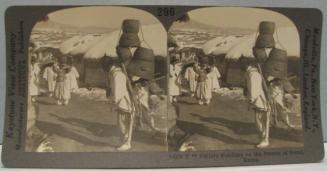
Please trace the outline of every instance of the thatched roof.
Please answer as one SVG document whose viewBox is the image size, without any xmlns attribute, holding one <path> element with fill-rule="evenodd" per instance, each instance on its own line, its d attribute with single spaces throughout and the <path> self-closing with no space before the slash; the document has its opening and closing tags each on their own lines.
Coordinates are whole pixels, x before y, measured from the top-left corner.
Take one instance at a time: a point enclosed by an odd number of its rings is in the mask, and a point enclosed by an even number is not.
<svg viewBox="0 0 327 171">
<path fill-rule="evenodd" d="M 179 47 L 179 46 L 176 40 L 171 36 L 169 36 L 168 39 L 168 44 L 167 42 L 168 46 L 168 47 L 172 47 L 176 48 Z"/>
<path fill-rule="evenodd" d="M 274 35 L 275 41 L 277 41 L 276 43 L 276 47 L 279 48 L 283 49 L 287 51 L 288 56 L 293 56 L 300 57 L 300 40 L 298 32 L 296 28 L 294 27 L 286 27 L 288 28 L 283 28 L 277 29 L 275 34 Z M 254 57 L 252 51 L 252 49 L 255 43 L 257 35 L 258 34 L 254 33 L 253 34 L 246 36 L 239 41 L 241 42 L 238 43 L 228 51 L 226 55 L 226 59 L 234 59 L 236 60 L 243 56 L 244 57 Z"/>
<path fill-rule="evenodd" d="M 63 54 L 67 54 L 76 55 L 85 53 L 99 38 L 99 36 L 87 35 L 78 35 L 80 36 L 75 36 L 67 40 L 61 44 L 59 48 L 60 50 Z"/>
<path fill-rule="evenodd" d="M 198 53 L 199 51 L 203 51 L 199 48 L 193 47 L 184 47 L 180 49 L 179 48 L 178 52 L 187 52 Z"/>
<path fill-rule="evenodd" d="M 220 36 L 210 40 L 203 45 L 202 48 L 205 54 L 210 55 L 208 54 L 217 55 L 226 54 L 230 48 L 231 48 L 240 41 L 240 38 L 238 38 L 235 36 L 228 36 L 224 37 Z"/>
<path fill-rule="evenodd" d="M 86 58 L 94 59 L 98 59 L 104 56 L 108 56 L 115 57 L 117 56 L 116 51 L 116 47 L 118 43 L 121 34 L 121 30 L 116 30 L 110 33 L 99 36 L 88 35 L 86 36 L 77 36 L 70 39 L 61 44 L 60 49 L 65 54 L 75 55 L 79 54 L 84 56 Z M 167 56 L 167 34 L 164 28 L 161 24 L 154 24 L 152 25 L 142 26 L 142 32 L 139 33 L 139 36 L 142 42 L 141 46 L 151 48 L 154 50 L 155 55 Z"/>
</svg>

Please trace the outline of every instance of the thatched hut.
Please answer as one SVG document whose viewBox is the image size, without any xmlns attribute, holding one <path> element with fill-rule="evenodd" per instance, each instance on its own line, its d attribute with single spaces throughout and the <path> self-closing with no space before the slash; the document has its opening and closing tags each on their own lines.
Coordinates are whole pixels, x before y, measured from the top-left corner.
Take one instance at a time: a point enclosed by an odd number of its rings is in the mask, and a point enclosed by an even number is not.
<svg viewBox="0 0 327 171">
<path fill-rule="evenodd" d="M 205 54 L 209 54 L 218 56 L 222 54 L 226 54 L 228 50 L 229 50 L 241 40 L 241 38 L 234 36 L 230 36 L 222 37 L 224 36 L 219 36 L 217 37 L 212 39 L 206 42 L 202 47 L 203 50 Z"/>
<path fill-rule="evenodd" d="M 254 33 L 243 37 L 230 36 L 224 37 L 218 37 L 211 40 L 204 44 L 202 48 L 205 53 L 214 61 L 220 72 L 222 76 L 222 80 L 229 86 L 235 87 L 244 85 L 244 74 L 237 60 L 242 57 L 254 58 L 252 50 L 258 33 Z M 297 29 L 294 27 L 289 27 L 277 29 L 274 37 L 276 41 L 276 47 L 287 50 L 288 57 L 289 73 L 294 79 L 294 76 L 298 76 L 299 70 L 300 43 Z M 298 80 L 293 80 L 294 85 L 298 84 Z"/>
<path fill-rule="evenodd" d="M 179 50 L 178 51 L 179 55 L 180 53 L 180 58 L 179 60 L 183 62 L 195 61 L 196 59 L 196 54 L 200 52 L 201 50 L 200 48 L 192 47 L 185 47 Z"/>
<path fill-rule="evenodd" d="M 72 55 L 73 57 L 74 64 L 80 73 L 82 82 L 87 86 L 92 87 L 106 87 L 106 74 L 102 67 L 101 62 L 101 58 L 105 56 L 112 57 L 117 57 L 116 51 L 116 47 L 118 43 L 121 33 L 119 29 L 110 33 L 99 36 L 90 35 L 74 37 L 67 41 L 62 44 L 61 49 L 63 53 Z M 167 54 L 167 35 L 165 29 L 159 24 L 154 24 L 152 25 L 142 26 L 142 32 L 139 33 L 139 36 L 142 41 L 141 46 L 151 48 L 156 56 L 156 69 L 160 75 L 165 75 L 166 71 L 165 63 Z"/>
<path fill-rule="evenodd" d="M 295 87 L 299 87 L 299 67 L 300 59 L 299 61 L 300 53 L 300 41 L 298 32 L 295 27 L 289 27 L 285 28 L 281 28 L 277 30 L 274 36 L 276 43 L 276 48 L 283 49 L 287 51 L 288 59 L 288 73 L 289 77 L 293 78 L 291 81 Z M 226 63 L 228 66 L 226 80 L 227 83 L 233 86 L 242 86 L 244 79 L 242 79 L 243 75 L 245 74 L 241 71 L 239 63 L 237 62 L 239 58 L 244 57 L 251 58 L 255 58 L 252 51 L 257 35 L 258 34 L 254 33 L 253 34 L 246 36 L 240 40 L 240 42 L 234 46 L 226 53 L 225 57 Z"/>
</svg>

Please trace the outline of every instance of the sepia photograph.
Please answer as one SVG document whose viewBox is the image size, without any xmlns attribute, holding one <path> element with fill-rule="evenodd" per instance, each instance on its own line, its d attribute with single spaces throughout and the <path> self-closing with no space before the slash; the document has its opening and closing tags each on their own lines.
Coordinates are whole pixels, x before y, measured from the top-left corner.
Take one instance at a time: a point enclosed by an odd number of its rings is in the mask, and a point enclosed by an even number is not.
<svg viewBox="0 0 327 171">
<path fill-rule="evenodd" d="M 80 7 L 58 10 L 50 13 L 35 24 L 30 37 L 29 50 L 29 90 L 27 131 L 25 151 L 30 152 L 101 152 L 134 151 L 138 152 L 167 151 L 166 135 L 170 127 L 174 126 L 176 117 L 170 119 L 168 124 L 167 111 L 168 107 L 167 86 L 167 31 L 155 16 L 143 10 L 128 7 L 110 6 L 102 6 L 94 7 Z M 176 112 L 170 112 L 176 116 Z"/>
<path fill-rule="evenodd" d="M 251 6 L 220 6 L 175 5 L 121 5 L 117 3 L 69 6 L 52 4 L 8 7 L 5 12 L 6 68 L 6 98 L 2 155 L 3 167 L 54 168 L 80 169 L 93 168 L 121 168 L 125 169 L 221 167 L 322 162 L 324 155 L 321 107 L 321 48 L 323 28 L 323 14 L 320 9 L 294 6 L 266 7 L 254 2 Z"/>
<path fill-rule="evenodd" d="M 54 11 L 40 19 L 32 29 L 29 46 L 29 89 L 27 129 L 25 152 L 148 152 L 228 150 L 243 150 L 269 148 L 296 148 L 303 147 L 303 140 L 300 87 L 300 40 L 298 30 L 292 21 L 282 14 L 266 9 L 239 7 L 215 7 L 201 8 L 189 11 L 178 18 L 167 31 L 162 23 L 153 15 L 143 10 L 128 7 L 111 6 L 79 7 Z"/>
<path fill-rule="evenodd" d="M 298 148 L 303 147 L 303 138 L 301 108 L 300 83 L 300 40 L 297 28 L 289 18 L 277 12 L 266 9 L 239 7 L 209 7 L 192 10 L 188 12 L 173 23 L 168 32 L 170 68 L 169 73 L 169 89 L 170 103 L 176 107 L 178 118 L 174 138 L 169 143 L 170 150 L 175 151 L 241 150 L 269 148 Z"/>
</svg>

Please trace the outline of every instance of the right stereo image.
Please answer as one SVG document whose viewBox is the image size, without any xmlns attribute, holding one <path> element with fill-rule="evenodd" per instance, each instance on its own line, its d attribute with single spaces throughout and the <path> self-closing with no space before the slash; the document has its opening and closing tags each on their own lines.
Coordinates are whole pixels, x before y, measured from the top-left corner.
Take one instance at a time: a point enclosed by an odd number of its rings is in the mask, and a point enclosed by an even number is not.
<svg viewBox="0 0 327 171">
<path fill-rule="evenodd" d="M 174 138 L 168 138 L 170 150 L 175 151 L 240 150 L 263 148 L 294 148 L 303 147 L 303 138 L 301 108 L 300 81 L 300 40 L 298 31 L 294 23 L 287 17 L 277 12 L 266 9 L 239 7 L 209 7 L 189 11 L 173 23 L 168 32 L 169 74 L 168 92 L 169 96 L 169 101 L 176 109 L 178 116 Z"/>
</svg>

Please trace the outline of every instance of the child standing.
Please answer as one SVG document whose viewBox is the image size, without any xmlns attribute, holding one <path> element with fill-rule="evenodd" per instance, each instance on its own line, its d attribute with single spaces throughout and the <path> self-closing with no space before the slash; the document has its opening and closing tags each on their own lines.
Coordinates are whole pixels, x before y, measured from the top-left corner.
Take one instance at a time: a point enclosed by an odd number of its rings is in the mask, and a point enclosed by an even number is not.
<svg viewBox="0 0 327 171">
<path fill-rule="evenodd" d="M 208 76 L 209 71 L 210 73 L 210 68 L 208 65 L 204 64 L 200 64 L 200 65 L 194 67 L 195 72 L 198 74 L 196 92 L 196 98 L 198 99 L 198 103 L 201 105 L 206 104 L 210 104 L 212 96 L 212 91 L 210 78 L 209 80 Z"/>
<path fill-rule="evenodd" d="M 79 74 L 77 70 L 73 65 L 71 68 L 71 70 L 68 74 L 68 78 L 70 82 L 71 91 L 73 92 L 79 88 L 78 83 Z"/>
<path fill-rule="evenodd" d="M 169 69 L 170 69 L 169 86 L 169 90 L 170 102 L 177 102 L 177 101 L 176 97 L 180 95 L 181 91 L 180 88 L 180 84 L 178 79 L 179 77 L 180 68 L 177 65 L 177 60 L 172 60 Z"/>
<path fill-rule="evenodd" d="M 220 73 L 217 68 L 216 66 L 212 65 L 211 68 L 211 70 L 209 74 L 208 75 L 209 79 L 210 77 L 212 88 L 212 92 L 218 92 L 218 91 L 220 88 L 219 82 L 219 78 L 221 77 Z"/>
<path fill-rule="evenodd" d="M 196 78 L 197 80 L 197 75 L 194 70 L 194 63 L 191 67 L 187 67 L 187 68 L 185 72 L 185 78 L 188 82 L 189 83 L 189 87 L 191 94 L 192 98 L 195 94 L 197 83 Z"/>
<path fill-rule="evenodd" d="M 29 91 L 29 93 L 31 97 L 32 102 L 33 102 L 37 101 L 35 99 L 36 95 L 37 97 L 40 93 L 39 82 L 39 78 L 40 70 L 39 63 L 37 61 L 36 56 L 32 56 L 31 61 L 31 65 L 29 74 L 30 74 Z"/>
<path fill-rule="evenodd" d="M 53 62 L 49 64 L 45 69 L 43 74 L 43 78 L 47 81 L 48 85 L 48 93 L 49 97 L 52 97 L 53 96 L 54 88 L 55 90 L 56 80 L 56 73 L 54 71 L 54 64 Z"/>
<path fill-rule="evenodd" d="M 69 73 L 71 69 L 71 67 L 65 64 L 61 64 L 58 66 L 56 66 L 54 71 L 57 73 L 56 86 L 55 85 L 54 95 L 57 100 L 57 104 L 60 105 L 68 105 L 69 101 L 71 97 L 71 91 L 70 82 L 68 78 L 67 73 Z"/>
</svg>

